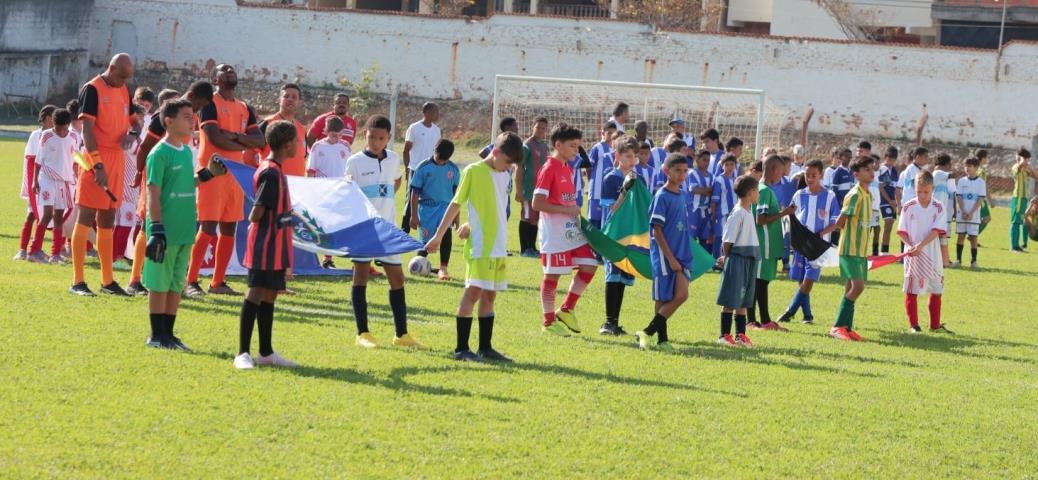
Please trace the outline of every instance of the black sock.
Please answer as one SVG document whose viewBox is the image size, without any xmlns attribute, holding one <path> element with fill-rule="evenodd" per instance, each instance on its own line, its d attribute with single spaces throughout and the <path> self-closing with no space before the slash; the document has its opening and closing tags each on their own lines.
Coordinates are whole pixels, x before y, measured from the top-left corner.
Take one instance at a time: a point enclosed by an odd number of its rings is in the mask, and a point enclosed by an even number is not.
<svg viewBox="0 0 1038 480">
<path fill-rule="evenodd" d="M 270 356 L 273 352 L 271 339 L 274 311 L 274 304 L 270 303 L 262 302 L 259 306 L 257 317 L 259 344 L 259 352 L 261 356 Z"/>
<path fill-rule="evenodd" d="M 750 308 L 747 309 L 747 315 L 743 316 L 751 323 L 757 323 L 756 312 L 756 298 L 754 298 L 754 301 Z"/>
<path fill-rule="evenodd" d="M 746 332 L 747 317 L 744 315 L 735 315 L 734 317 L 736 329 L 736 334 L 745 334 Z"/>
<path fill-rule="evenodd" d="M 440 264 L 445 265 L 449 264 L 451 254 L 452 246 L 452 229 L 447 229 L 442 239 L 439 251 L 440 259 Z"/>
<path fill-rule="evenodd" d="M 426 257 L 428 257 L 428 252 L 425 250 L 420 250 L 417 252 L 417 256 Z"/>
<path fill-rule="evenodd" d="M 495 316 L 493 314 L 479 318 L 479 351 L 485 351 L 492 350 L 492 343 L 493 327 Z"/>
<path fill-rule="evenodd" d="M 239 354 L 246 353 L 250 351 L 251 338 L 254 324 L 260 306 L 247 300 L 244 300 L 240 316 Z"/>
<path fill-rule="evenodd" d="M 533 248 L 533 244 L 535 240 L 532 241 L 530 237 L 530 229 L 531 225 L 527 222 L 523 221 L 519 221 L 519 231 L 520 247 L 523 252 Z"/>
<path fill-rule="evenodd" d="M 617 325 L 622 302 L 622 298 L 625 285 L 617 282 L 607 282 L 605 285 L 605 302 L 606 322 L 613 325 Z"/>
<path fill-rule="evenodd" d="M 885 254 L 888 253 L 889 253 L 889 244 L 883 244 L 881 248 L 881 252 Z"/>
<path fill-rule="evenodd" d="M 149 316 L 151 327 L 151 334 L 150 336 L 151 340 L 156 341 L 161 340 L 164 334 L 164 319 L 165 315 L 161 314 L 151 313 Z"/>
<path fill-rule="evenodd" d="M 669 341 L 667 326 L 667 318 L 659 314 L 656 315 L 656 320 L 654 320 L 658 322 L 658 327 L 657 331 L 658 335 L 658 343 L 664 343 Z"/>
<path fill-rule="evenodd" d="M 963 250 L 964 250 L 964 244 L 957 244 L 956 247 L 956 255 L 957 261 L 961 263 Z"/>
<path fill-rule="evenodd" d="M 971 257 L 971 262 L 975 264 L 977 260 L 978 250 L 977 248 L 972 248 L 970 249 Z"/>
<path fill-rule="evenodd" d="M 660 329 L 663 322 L 666 319 L 657 313 L 650 322 L 648 326 L 643 330 L 646 334 L 651 336 L 656 334 Z"/>
<path fill-rule="evenodd" d="M 732 325 L 733 321 L 733 313 L 729 312 L 721 312 L 721 336 L 723 336 L 731 334 Z"/>
<path fill-rule="evenodd" d="M 171 339 L 174 335 L 174 327 L 176 318 L 176 314 L 165 314 L 164 319 L 165 317 L 165 324 L 166 330 L 165 332 Z"/>
<path fill-rule="evenodd" d="M 879 244 L 878 242 L 874 242 L 872 246 L 873 256 L 878 256 L 879 254 Z"/>
<path fill-rule="evenodd" d="M 401 337 L 407 334 L 407 311 L 404 287 L 389 291 L 389 300 L 392 312 L 397 337 Z"/>
<path fill-rule="evenodd" d="M 456 328 L 457 340 L 455 352 L 465 351 L 469 350 L 469 341 L 473 318 L 471 316 L 466 317 L 456 316 Z"/>
<path fill-rule="evenodd" d="M 368 322 L 368 307 L 366 297 L 366 286 L 352 286 L 352 305 L 357 327 L 358 335 L 369 331 Z M 361 264 L 355 264 L 355 268 L 369 268 L 369 264 L 363 263 Z"/>
<path fill-rule="evenodd" d="M 770 315 L 768 295 L 768 287 L 770 282 L 765 280 L 757 279 L 756 281 L 755 298 L 755 302 L 759 308 L 760 314 L 760 322 L 764 324 L 772 322 Z"/>
</svg>

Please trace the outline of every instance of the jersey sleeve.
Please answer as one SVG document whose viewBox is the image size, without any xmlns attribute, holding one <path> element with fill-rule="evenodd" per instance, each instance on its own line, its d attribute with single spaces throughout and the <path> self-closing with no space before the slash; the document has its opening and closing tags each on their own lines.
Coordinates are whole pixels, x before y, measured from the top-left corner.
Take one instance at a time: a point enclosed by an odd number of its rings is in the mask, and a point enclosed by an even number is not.
<svg viewBox="0 0 1038 480">
<path fill-rule="evenodd" d="M 167 159 L 163 148 L 156 147 L 151 150 L 146 160 L 147 185 L 162 186 L 166 170 L 165 166 Z"/>
<path fill-rule="evenodd" d="M 650 211 L 650 225 L 664 225 L 667 221 L 667 203 L 663 194 L 655 195 Z"/>
<path fill-rule="evenodd" d="M 854 212 L 857 206 L 861 199 L 859 195 L 855 194 L 850 194 L 845 197 L 841 212 L 841 216 L 854 217 Z"/>
<path fill-rule="evenodd" d="M 601 201 L 603 207 L 607 207 L 617 200 L 619 196 L 619 191 L 625 177 L 616 175 L 608 175 L 603 179 L 602 186 Z"/>
<path fill-rule="evenodd" d="M 908 233 L 906 222 L 907 217 L 908 219 L 907 211 L 911 208 L 910 204 L 902 207 L 901 213 L 898 217 L 898 225 L 897 232 L 899 235 L 903 233 Z"/>
<path fill-rule="evenodd" d="M 405 132 L 405 136 L 404 138 L 405 142 L 413 142 L 413 132 L 414 126 L 413 124 L 409 126 Z"/>
<path fill-rule="evenodd" d="M 828 217 L 828 223 L 830 224 L 835 223 L 838 219 L 840 215 L 839 207 L 836 203 L 835 196 L 830 194 L 826 196 L 826 200 L 825 204 Z"/>
<path fill-rule="evenodd" d="M 98 94 L 96 89 L 93 85 L 87 84 L 81 89 L 79 97 L 80 109 L 79 119 L 89 119 L 93 120 L 97 119 L 99 103 Z"/>
<path fill-rule="evenodd" d="M 717 179 L 713 182 L 712 193 L 710 198 L 712 202 L 720 202 L 722 194 L 722 185 L 723 181 Z"/>
<path fill-rule="evenodd" d="M 277 209 L 279 197 L 280 179 L 277 170 L 272 168 L 268 168 L 261 173 L 257 184 L 255 205 L 271 209 Z"/>
<path fill-rule="evenodd" d="M 161 112 L 157 112 L 151 116 L 147 132 L 147 136 L 157 140 L 161 140 L 165 136 L 166 130 L 161 119 Z"/>
<path fill-rule="evenodd" d="M 252 129 L 258 128 L 257 117 L 254 110 L 251 106 L 246 105 L 247 113 L 247 119 L 245 131 L 247 132 Z"/>
<path fill-rule="evenodd" d="M 211 102 L 198 112 L 199 124 L 199 129 L 209 124 L 217 125 L 218 118 L 216 105 Z"/>
<path fill-rule="evenodd" d="M 426 162 L 423 161 L 417 168 L 412 176 L 411 181 L 411 187 L 417 192 L 419 192 L 425 187 L 427 174 L 425 170 L 429 169 L 428 168 Z"/>
<path fill-rule="evenodd" d="M 543 168 L 537 173 L 535 185 L 534 195 L 550 196 L 550 193 L 554 185 L 554 173 L 551 168 Z"/>
<path fill-rule="evenodd" d="M 941 205 L 937 212 L 934 216 L 933 221 L 930 227 L 930 231 L 935 230 L 943 234 L 947 234 L 948 218 L 948 206 Z"/>
<path fill-rule="evenodd" d="M 472 177 L 471 172 L 472 168 L 466 168 L 461 174 L 460 183 L 451 202 L 460 205 L 465 205 L 469 200 L 470 193 L 471 191 Z"/>
<path fill-rule="evenodd" d="M 356 182 L 358 178 L 355 174 L 355 168 L 356 164 L 352 155 L 346 159 L 345 174 L 346 178 L 351 181 Z"/>
<path fill-rule="evenodd" d="M 326 115 L 321 115 L 315 119 L 310 128 L 308 134 L 313 136 L 316 138 L 323 137 L 325 133 L 326 123 L 328 116 Z"/>
<path fill-rule="evenodd" d="M 460 170 L 452 161 L 450 164 L 454 173 L 452 180 L 452 192 L 456 192 L 459 187 L 461 174 Z"/>
<path fill-rule="evenodd" d="M 986 192 L 987 192 L 986 187 L 986 183 L 987 182 L 982 179 L 980 179 L 979 184 L 978 193 L 978 197 L 983 198 L 987 197 Z"/>
<path fill-rule="evenodd" d="M 32 133 L 27 141 L 24 153 L 24 157 L 34 157 L 38 154 L 41 141 L 42 134 L 37 130 Z"/>
<path fill-rule="evenodd" d="M 739 230 L 742 228 L 741 223 L 745 214 L 739 213 L 741 214 L 733 214 L 728 216 L 723 227 L 722 238 L 722 243 L 730 243 L 736 246 L 736 241 L 739 237 Z"/>
</svg>

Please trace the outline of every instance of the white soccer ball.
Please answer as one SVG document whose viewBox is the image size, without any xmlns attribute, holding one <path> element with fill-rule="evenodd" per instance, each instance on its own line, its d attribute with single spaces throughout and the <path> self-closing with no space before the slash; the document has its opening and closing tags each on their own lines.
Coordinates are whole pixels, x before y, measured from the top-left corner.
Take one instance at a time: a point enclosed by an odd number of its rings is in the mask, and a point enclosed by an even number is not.
<svg viewBox="0 0 1038 480">
<path fill-rule="evenodd" d="M 410 260 L 409 265 L 408 264 L 409 271 L 412 275 L 425 277 L 431 275 L 432 267 L 430 262 L 426 257 L 416 256 Z"/>
</svg>

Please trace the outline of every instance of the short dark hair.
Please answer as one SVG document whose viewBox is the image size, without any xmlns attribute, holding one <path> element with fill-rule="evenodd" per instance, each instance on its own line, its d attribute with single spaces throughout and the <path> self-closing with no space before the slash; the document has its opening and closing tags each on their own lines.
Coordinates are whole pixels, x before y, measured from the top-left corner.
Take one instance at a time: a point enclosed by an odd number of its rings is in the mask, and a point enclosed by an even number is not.
<svg viewBox="0 0 1038 480">
<path fill-rule="evenodd" d="M 172 89 L 163 89 L 157 94 L 157 99 L 160 104 L 173 99 L 181 96 L 180 92 Z"/>
<path fill-rule="evenodd" d="M 942 152 L 943 153 L 938 154 L 935 160 L 935 166 L 951 165 L 952 159 L 950 155 L 946 153 Z"/>
<path fill-rule="evenodd" d="M 297 132 L 293 123 L 281 120 L 269 124 L 265 135 L 266 141 L 271 151 L 276 151 L 297 140 Z"/>
<path fill-rule="evenodd" d="M 293 83 L 286 83 L 281 86 L 280 91 L 284 92 L 285 91 L 289 89 L 295 89 L 299 95 L 301 97 L 302 97 L 302 93 L 301 89 L 297 84 Z"/>
<path fill-rule="evenodd" d="M 640 144 L 633 136 L 623 135 L 614 140 L 612 147 L 618 155 L 626 151 L 633 151 L 637 152 Z"/>
<path fill-rule="evenodd" d="M 550 142 L 553 146 L 557 142 L 563 142 L 576 139 L 582 139 L 582 132 L 578 129 L 564 122 L 560 122 L 553 127 L 550 134 Z"/>
<path fill-rule="evenodd" d="M 989 153 L 986 149 L 978 149 L 975 153 L 974 155 L 979 159 L 977 160 L 982 160 L 988 157 Z"/>
<path fill-rule="evenodd" d="M 733 149 L 744 145 L 744 142 L 740 139 L 736 137 L 732 137 L 725 145 L 725 150 L 730 151 Z"/>
<path fill-rule="evenodd" d="M 742 175 L 735 180 L 734 185 L 734 190 L 738 198 L 745 198 L 752 190 L 756 190 L 760 184 L 757 179 L 749 175 Z"/>
<path fill-rule="evenodd" d="M 793 160 L 790 156 L 784 155 L 780 155 L 780 159 L 784 165 L 790 164 L 794 161 Z"/>
<path fill-rule="evenodd" d="M 980 159 L 974 156 L 972 156 L 965 159 L 965 165 L 970 166 L 979 167 L 980 165 Z"/>
<path fill-rule="evenodd" d="M 617 130 L 618 128 L 617 124 L 614 121 L 610 120 L 604 123 L 602 129 L 603 133 L 605 130 L 612 129 Z"/>
<path fill-rule="evenodd" d="M 182 99 L 175 99 L 164 103 L 161 108 L 160 113 L 160 119 L 176 117 L 183 108 L 191 109 L 192 105 L 190 101 Z"/>
<path fill-rule="evenodd" d="M 450 140 L 445 138 L 441 138 L 435 145 L 435 155 L 437 159 L 444 160 L 450 160 L 455 150 L 455 144 Z"/>
<path fill-rule="evenodd" d="M 423 104 L 422 109 L 422 113 L 426 113 L 432 110 L 433 109 L 438 107 L 437 103 L 431 102 L 427 102 Z"/>
<path fill-rule="evenodd" d="M 211 101 L 214 93 L 213 85 L 208 81 L 200 80 L 191 84 L 188 91 L 192 98 Z"/>
<path fill-rule="evenodd" d="M 547 117 L 543 116 L 539 116 L 535 118 L 535 124 L 538 123 L 548 123 L 549 121 Z"/>
<path fill-rule="evenodd" d="M 731 162 L 734 163 L 738 163 L 738 157 L 730 153 L 723 156 L 721 164 L 723 164 Z"/>
<path fill-rule="evenodd" d="M 892 146 L 888 146 L 886 150 L 885 149 L 884 157 L 887 158 L 897 159 L 899 155 L 899 151 L 896 147 Z"/>
<path fill-rule="evenodd" d="M 879 155 L 874 153 L 870 153 L 869 157 L 873 159 L 874 162 L 878 162 L 880 160 L 880 156 Z"/>
<path fill-rule="evenodd" d="M 915 148 L 911 151 L 911 158 L 915 159 L 914 158 L 921 155 L 926 155 L 930 152 L 927 148 L 920 146 Z"/>
<path fill-rule="evenodd" d="M 145 86 L 141 86 L 136 89 L 134 95 L 134 100 L 139 101 L 144 101 L 149 102 L 154 104 L 156 101 L 156 95 L 150 88 Z"/>
<path fill-rule="evenodd" d="M 824 172 L 824 164 L 821 160 L 817 159 L 812 159 L 805 163 L 804 170 L 811 169 L 816 169 L 820 173 Z"/>
<path fill-rule="evenodd" d="M 42 124 L 45 119 L 52 116 L 58 107 L 52 104 L 48 104 L 41 108 L 38 114 L 38 123 Z"/>
<path fill-rule="evenodd" d="M 143 106 L 139 104 L 135 103 L 131 103 L 130 108 L 130 112 L 133 114 L 138 114 L 142 115 L 146 112 Z"/>
<path fill-rule="evenodd" d="M 642 150 L 650 150 L 652 147 L 648 142 L 644 141 L 643 142 L 639 142 L 639 149 Z"/>
<path fill-rule="evenodd" d="M 696 158 L 706 157 L 710 157 L 711 155 L 709 151 L 705 149 L 702 149 L 695 153 Z"/>
<path fill-rule="evenodd" d="M 1025 148 L 1021 148 L 1017 151 L 1017 155 L 1021 157 L 1026 159 L 1030 159 L 1031 157 L 1031 153 Z"/>
<path fill-rule="evenodd" d="M 70 100 L 66 103 L 65 108 L 71 112 L 74 118 L 78 117 L 80 112 L 80 102 L 75 98 Z"/>
<path fill-rule="evenodd" d="M 325 132 L 341 132 L 345 126 L 342 118 L 336 115 L 331 115 L 326 118 Z"/>
<path fill-rule="evenodd" d="M 523 157 L 523 141 L 518 135 L 512 132 L 503 132 L 497 136 L 495 143 L 495 149 L 505 155 L 507 161 L 512 164 L 519 163 Z"/>
<path fill-rule="evenodd" d="M 683 164 L 687 165 L 688 161 L 685 156 L 677 153 L 670 153 L 666 158 L 664 162 L 665 167 L 668 168 L 672 167 L 678 164 Z"/>
<path fill-rule="evenodd" d="M 843 147 L 839 149 L 838 154 L 839 157 L 854 155 L 850 148 L 844 147 Z"/>
<path fill-rule="evenodd" d="M 763 174 L 764 168 L 764 162 L 760 160 L 759 160 L 752 162 L 750 170 L 754 172 L 762 172 Z"/>
<path fill-rule="evenodd" d="M 715 128 L 710 128 L 705 130 L 699 135 L 699 139 L 703 141 L 708 140 L 719 140 L 720 138 L 719 132 Z"/>
<path fill-rule="evenodd" d="M 507 131 L 511 126 L 517 125 L 517 121 L 514 117 L 508 116 L 502 119 L 499 123 L 499 128 L 501 132 Z"/>
<path fill-rule="evenodd" d="M 346 98 L 348 102 L 350 100 L 350 96 L 346 93 L 342 92 L 338 93 L 336 93 L 333 98 L 333 99 Z"/>
<path fill-rule="evenodd" d="M 380 115 L 371 115 L 367 120 L 365 126 L 366 130 L 378 129 L 382 129 L 388 132 L 392 132 L 392 125 L 387 117 Z"/>
<path fill-rule="evenodd" d="M 665 149 L 667 153 L 674 153 L 679 152 L 683 148 L 687 146 L 686 142 L 682 139 L 675 136 L 665 145 Z"/>
<path fill-rule="evenodd" d="M 72 117 L 70 112 L 66 109 L 59 108 L 59 109 L 54 110 L 53 117 L 54 125 L 69 125 L 72 121 Z"/>
<path fill-rule="evenodd" d="M 635 122 L 635 129 L 637 129 L 643 127 L 647 129 L 649 125 L 647 121 L 643 120 L 639 120 Z"/>
<path fill-rule="evenodd" d="M 615 106 L 612 113 L 614 117 L 620 116 L 629 111 L 629 104 L 622 102 L 618 102 Z"/>
<path fill-rule="evenodd" d="M 856 146 L 860 149 L 866 149 L 871 151 L 872 147 L 871 143 L 867 141 L 862 141 Z"/>
<path fill-rule="evenodd" d="M 850 166 L 850 170 L 855 173 L 860 171 L 861 169 L 872 166 L 873 162 L 873 159 L 867 156 L 861 156 L 856 159 L 852 162 Z"/>
</svg>

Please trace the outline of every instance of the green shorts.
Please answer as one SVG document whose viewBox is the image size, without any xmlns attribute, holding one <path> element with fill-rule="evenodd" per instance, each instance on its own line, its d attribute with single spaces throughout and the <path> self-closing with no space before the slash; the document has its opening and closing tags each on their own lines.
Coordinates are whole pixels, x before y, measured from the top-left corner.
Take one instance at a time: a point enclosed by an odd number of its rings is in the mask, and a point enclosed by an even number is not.
<svg viewBox="0 0 1038 480">
<path fill-rule="evenodd" d="M 157 263 L 149 259 L 145 260 L 143 267 L 142 282 L 148 290 L 158 293 L 181 292 L 185 287 L 187 271 L 193 245 L 187 244 L 183 245 L 168 245 L 165 252 L 165 257 L 163 263 Z"/>
<path fill-rule="evenodd" d="M 1011 216 L 1011 223 L 1018 224 L 1024 224 L 1024 218 L 1028 204 L 1028 198 L 1013 197 L 1011 200 L 1010 210 Z"/>
<path fill-rule="evenodd" d="M 756 278 L 765 281 L 774 281 L 777 277 L 777 267 L 779 259 L 775 258 L 771 259 L 761 259 L 757 265 L 757 269 Z"/>
<path fill-rule="evenodd" d="M 868 272 L 868 263 L 866 257 L 840 255 L 839 259 L 840 275 L 843 280 L 867 280 Z"/>
<path fill-rule="evenodd" d="M 467 265 L 465 281 L 466 288 L 471 286 L 490 291 L 503 291 L 507 289 L 506 258 L 479 258 L 467 260 Z"/>
</svg>

